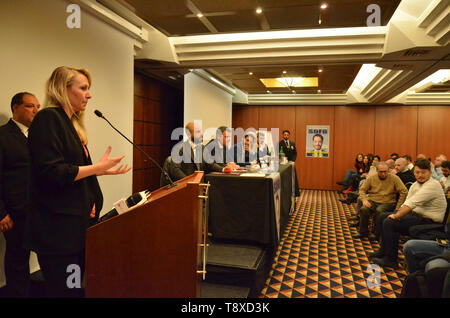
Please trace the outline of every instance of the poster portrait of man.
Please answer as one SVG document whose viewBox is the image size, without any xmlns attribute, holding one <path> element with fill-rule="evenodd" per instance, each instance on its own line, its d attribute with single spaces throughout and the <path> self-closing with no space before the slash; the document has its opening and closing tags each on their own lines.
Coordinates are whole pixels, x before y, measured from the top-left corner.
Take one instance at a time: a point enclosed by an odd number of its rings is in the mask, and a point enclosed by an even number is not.
<svg viewBox="0 0 450 318">
<path fill-rule="evenodd" d="M 308 125 L 307 129 L 306 152 L 306 157 L 315 158 L 329 158 L 329 146 L 328 148 L 330 138 L 329 133 L 329 126 L 316 126 Z"/>
</svg>

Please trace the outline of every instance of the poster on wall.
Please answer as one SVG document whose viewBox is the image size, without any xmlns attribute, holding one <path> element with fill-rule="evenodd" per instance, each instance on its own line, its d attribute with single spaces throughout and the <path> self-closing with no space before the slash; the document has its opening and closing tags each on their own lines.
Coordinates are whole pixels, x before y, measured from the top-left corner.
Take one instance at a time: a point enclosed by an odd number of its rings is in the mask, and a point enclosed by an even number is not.
<svg viewBox="0 0 450 318">
<path fill-rule="evenodd" d="M 316 125 L 307 125 L 306 130 L 306 157 L 315 158 L 329 158 L 329 150 L 330 130 L 330 126 Z"/>
</svg>

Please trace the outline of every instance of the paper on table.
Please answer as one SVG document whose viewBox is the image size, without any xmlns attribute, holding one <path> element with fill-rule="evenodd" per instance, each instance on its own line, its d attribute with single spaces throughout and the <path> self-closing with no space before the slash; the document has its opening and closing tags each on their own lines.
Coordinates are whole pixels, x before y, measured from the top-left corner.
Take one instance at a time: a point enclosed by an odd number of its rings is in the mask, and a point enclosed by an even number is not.
<svg viewBox="0 0 450 318">
<path fill-rule="evenodd" d="M 249 177 L 265 177 L 265 174 L 257 173 L 243 173 L 241 174 L 240 175 L 240 176 Z"/>
</svg>

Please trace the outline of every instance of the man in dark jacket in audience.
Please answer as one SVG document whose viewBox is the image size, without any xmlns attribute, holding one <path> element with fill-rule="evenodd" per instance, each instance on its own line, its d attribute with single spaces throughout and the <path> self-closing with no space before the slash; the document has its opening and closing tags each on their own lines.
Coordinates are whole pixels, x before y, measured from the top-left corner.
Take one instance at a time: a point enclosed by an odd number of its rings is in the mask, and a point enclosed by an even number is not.
<svg viewBox="0 0 450 318">
<path fill-rule="evenodd" d="M 400 178 L 407 188 L 407 189 L 416 181 L 413 170 L 408 169 L 408 163 L 406 159 L 402 157 L 398 158 L 395 162 L 395 170 L 392 171 L 392 173 L 396 173 L 399 178 Z"/>
</svg>

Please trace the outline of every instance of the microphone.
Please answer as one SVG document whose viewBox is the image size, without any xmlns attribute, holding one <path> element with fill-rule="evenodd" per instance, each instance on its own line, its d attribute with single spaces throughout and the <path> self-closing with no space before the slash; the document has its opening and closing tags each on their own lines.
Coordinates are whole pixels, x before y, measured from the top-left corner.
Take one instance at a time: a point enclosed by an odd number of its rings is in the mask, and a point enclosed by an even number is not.
<svg viewBox="0 0 450 318">
<path fill-rule="evenodd" d="M 123 137 L 137 149 L 148 159 L 154 163 L 160 170 L 164 175 L 166 177 L 170 184 L 170 188 L 174 187 L 176 186 L 166 171 L 164 171 L 160 165 L 152 158 L 138 146 L 130 140 L 111 124 L 108 119 L 103 116 L 102 112 L 98 111 L 100 110 L 95 110 L 94 112 L 96 116 L 97 116 L 104 119 L 109 125 Z"/>
<path fill-rule="evenodd" d="M 131 196 L 126 199 L 121 199 L 113 204 L 114 208 L 98 219 L 97 224 L 105 221 L 113 217 L 126 212 L 132 207 L 138 205 L 142 205 L 147 201 L 151 194 L 148 190 L 146 190 L 131 195 Z"/>
</svg>

